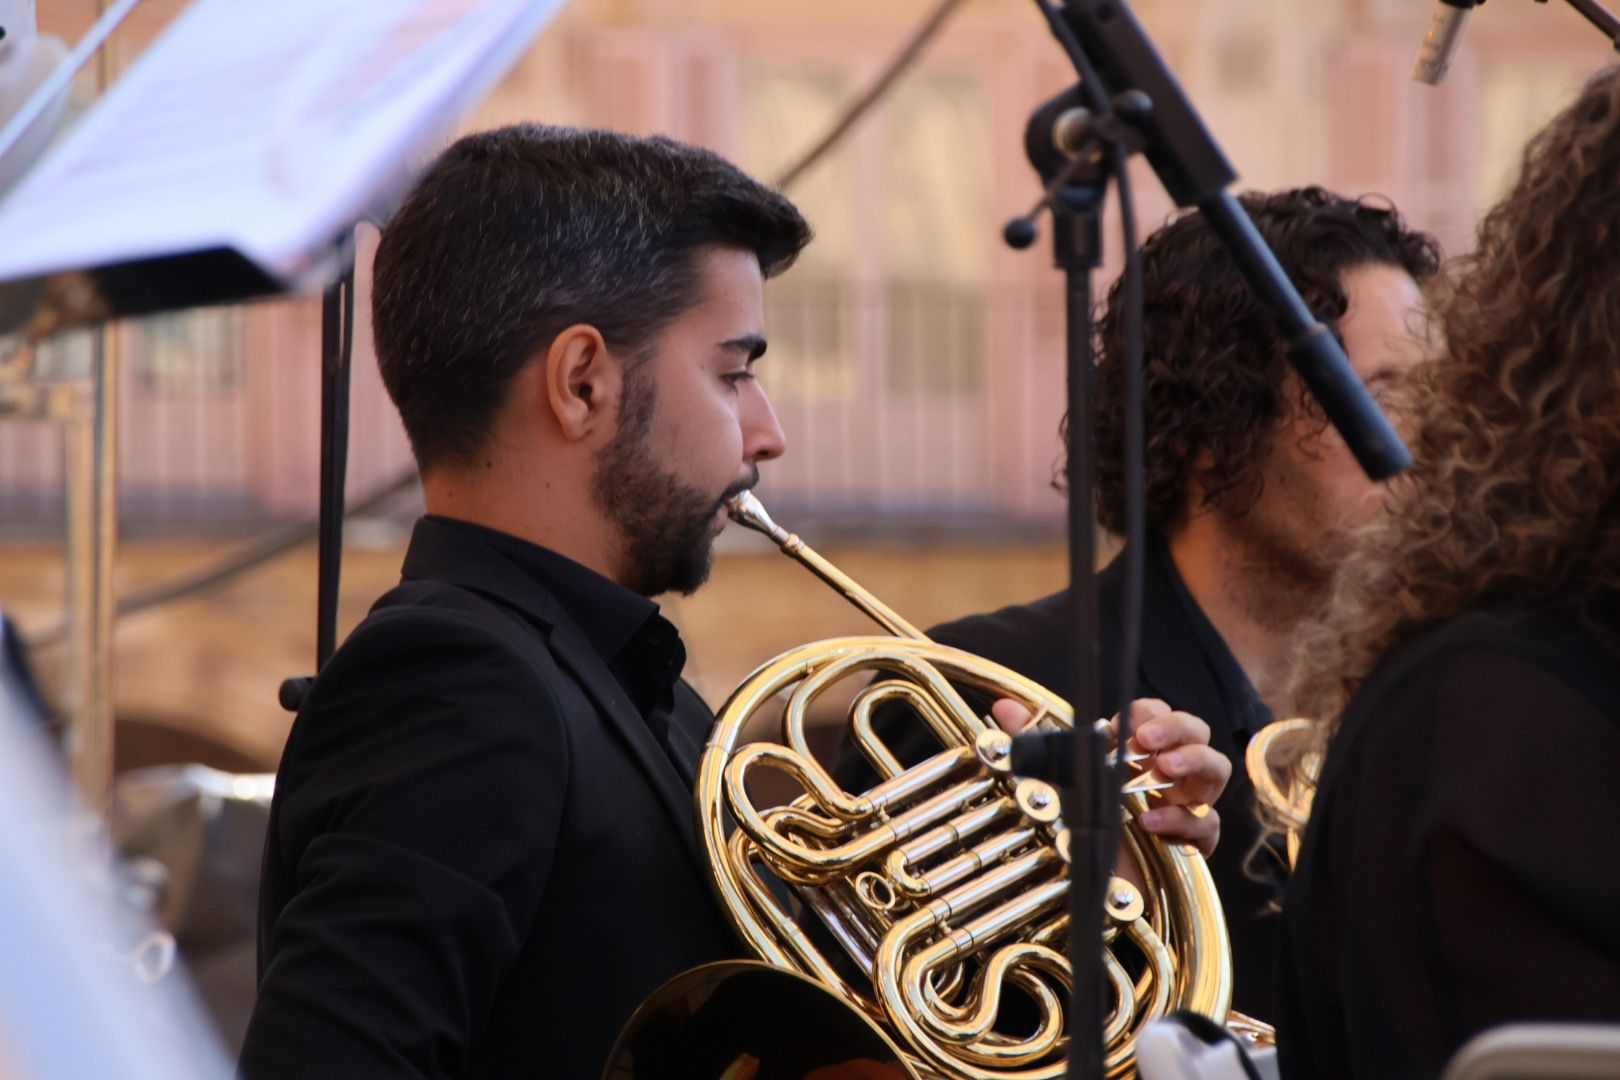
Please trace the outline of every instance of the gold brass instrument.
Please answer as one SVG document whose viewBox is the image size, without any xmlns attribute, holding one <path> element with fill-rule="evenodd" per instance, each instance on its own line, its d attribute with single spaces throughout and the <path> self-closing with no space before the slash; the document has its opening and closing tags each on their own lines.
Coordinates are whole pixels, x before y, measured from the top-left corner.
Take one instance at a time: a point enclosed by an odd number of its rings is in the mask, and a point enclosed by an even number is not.
<svg viewBox="0 0 1620 1080">
<path fill-rule="evenodd" d="M 1320 754 L 1304 749 L 1302 741 L 1310 732 L 1313 723 L 1304 717 L 1276 721 L 1263 727 L 1250 741 L 1245 753 L 1245 766 L 1256 794 L 1257 802 L 1268 811 L 1272 821 L 1283 827 L 1290 867 L 1295 864 L 1314 795 L 1314 779 L 1320 772 Z M 1294 769 L 1294 761 L 1299 761 L 1300 769 Z"/>
<path fill-rule="evenodd" d="M 721 901 L 740 936 L 764 962 L 818 981 L 889 1034 L 918 1075 L 1036 1080 L 1064 1074 L 1070 969 L 1066 956 L 1069 838 L 1053 787 L 1010 772 L 1011 738 L 968 706 L 958 686 L 1023 703 L 1041 725 L 1072 725 L 1070 706 L 1050 691 L 992 662 L 937 644 L 772 520 L 749 492 L 731 502 L 733 519 L 764 534 L 877 622 L 890 636 L 839 638 L 792 649 L 755 670 L 723 707 L 703 754 L 696 790 L 699 827 Z M 1192 848 L 1164 844 L 1133 825 L 1164 782 L 1134 758 L 1126 788 L 1124 845 L 1141 868 L 1146 893 L 1116 876 L 1107 890 L 1104 956 L 1112 1008 L 1104 1021 L 1108 1076 L 1131 1075 L 1135 1039 L 1146 1022 L 1183 1007 L 1226 1022 L 1232 985 L 1230 953 L 1221 905 L 1205 862 Z M 811 753 L 805 722 L 814 704 L 840 690 L 853 697 L 848 723 L 854 742 L 881 780 L 865 792 L 847 792 Z M 905 704 L 940 746 L 937 753 L 907 770 L 873 724 L 878 708 Z M 756 805 L 751 781 L 767 770 L 787 777 L 795 796 L 784 805 Z M 764 713 L 780 717 L 781 743 L 741 743 L 743 731 Z M 1015 996 L 1029 1017 L 1021 1030 L 1007 1027 L 1002 1006 Z"/>
</svg>

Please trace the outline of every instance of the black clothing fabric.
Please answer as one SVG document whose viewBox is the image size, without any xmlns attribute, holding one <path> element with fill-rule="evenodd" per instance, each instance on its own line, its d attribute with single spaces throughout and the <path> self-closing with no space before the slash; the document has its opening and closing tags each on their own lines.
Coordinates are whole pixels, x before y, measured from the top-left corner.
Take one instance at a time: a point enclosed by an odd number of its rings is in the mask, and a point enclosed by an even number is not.
<svg viewBox="0 0 1620 1080">
<path fill-rule="evenodd" d="M 1198 643 L 1198 657 L 1207 666 L 1209 679 L 1221 698 L 1223 722 L 1241 753 L 1251 735 L 1274 719 L 1228 646 L 1185 586 L 1162 539 L 1152 542 L 1144 567 L 1144 612 L 1152 610 L 1150 603 L 1168 608 L 1168 596 L 1175 595 L 1187 627 Z M 1113 661 L 1113 671 L 1106 676 L 1105 687 L 1112 695 L 1103 697 L 1104 712 L 1111 712 L 1118 705 L 1118 639 L 1115 635 L 1112 646 L 1105 646 L 1104 657 Z M 1163 673 L 1170 685 L 1196 677 L 1167 671 Z M 1116 624 L 1122 623 L 1122 615 L 1112 614 L 1109 619 Z M 1153 662 L 1162 667 L 1166 662 L 1161 656 Z M 1241 760 L 1233 762 L 1235 770 L 1242 767 Z M 1213 725 L 1216 721 L 1198 714 Z M 1122 565 L 1115 572 L 1123 576 Z"/>
<path fill-rule="evenodd" d="M 1221 817 L 1222 837 L 1209 865 L 1224 907 L 1234 958 L 1234 1007 L 1257 1018 L 1270 1019 L 1278 1007 L 1272 984 L 1278 929 L 1279 884 L 1254 880 L 1244 869 L 1260 835 L 1243 756 L 1250 734 L 1271 717 L 1227 647 L 1184 587 L 1162 539 L 1153 538 L 1144 559 L 1143 629 L 1138 676 L 1131 696 L 1162 698 L 1174 708 L 1198 715 L 1211 726 L 1211 745 L 1234 762 L 1231 780 L 1215 806 Z M 1005 665 L 1065 697 L 1069 692 L 1074 622 L 1073 596 L 1066 590 L 1040 600 L 948 623 L 928 630 L 929 637 Z M 1117 558 L 1098 575 L 1099 677 L 1103 711 L 1111 714 L 1120 700 L 1120 635 L 1126 586 L 1124 558 Z M 1256 855 L 1262 870 L 1282 874 L 1282 867 L 1267 847 Z"/>
<path fill-rule="evenodd" d="M 595 651 L 605 662 L 659 742 L 669 751 L 679 771 L 695 782 L 694 764 L 668 746 L 676 689 L 687 657 L 677 629 L 659 613 L 658 604 L 559 554 L 513 536 L 477 524 L 429 514 L 424 518 L 438 529 L 463 535 L 469 543 L 482 543 L 498 550 L 549 592 L 571 616 Z"/>
<path fill-rule="evenodd" d="M 630 626 L 633 606 L 592 585 L 584 570 L 512 538 L 452 521 L 423 519 L 413 533 L 399 586 L 382 597 L 317 678 L 288 738 L 272 807 L 260 899 L 260 994 L 242 1051 L 241 1070 L 248 1079 L 315 1078 L 597 1077 L 618 1031 L 644 997 L 671 976 L 696 964 L 743 954 L 715 902 L 699 852 L 688 781 L 713 714 L 684 682 L 673 682 L 666 740 L 661 746 L 613 669 L 636 674 L 624 651 L 648 625 Z M 611 659 L 596 644 L 630 633 Z"/>
<path fill-rule="evenodd" d="M 1620 884 L 1612 859 L 1620 844 L 1620 823 L 1611 806 L 1620 770 L 1620 653 L 1570 618 L 1478 611 L 1440 624 L 1407 641 L 1380 661 L 1348 708 L 1329 752 L 1284 910 L 1285 946 L 1280 961 L 1284 1008 L 1278 1017 L 1280 1065 L 1288 1079 L 1434 1077 L 1469 1036 L 1503 1021 L 1556 1019 L 1620 1021 Z"/>
</svg>

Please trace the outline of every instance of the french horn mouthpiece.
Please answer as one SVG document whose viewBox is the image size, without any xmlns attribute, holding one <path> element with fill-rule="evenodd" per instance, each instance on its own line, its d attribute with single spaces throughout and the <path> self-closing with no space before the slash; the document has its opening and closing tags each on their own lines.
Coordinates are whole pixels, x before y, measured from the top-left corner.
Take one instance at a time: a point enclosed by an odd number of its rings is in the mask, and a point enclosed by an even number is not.
<svg viewBox="0 0 1620 1080">
<path fill-rule="evenodd" d="M 786 544 L 790 538 L 789 534 L 774 522 L 758 498 L 749 490 L 745 490 L 726 500 L 725 505 L 732 520 L 739 524 L 764 534 L 780 546 Z"/>
</svg>

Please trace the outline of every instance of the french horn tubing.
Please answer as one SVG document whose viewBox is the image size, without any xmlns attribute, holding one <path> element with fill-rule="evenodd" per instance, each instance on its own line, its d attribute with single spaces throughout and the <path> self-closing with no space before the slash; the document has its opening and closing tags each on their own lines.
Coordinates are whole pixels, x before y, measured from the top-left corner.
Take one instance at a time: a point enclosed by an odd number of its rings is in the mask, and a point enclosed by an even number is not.
<svg viewBox="0 0 1620 1080">
<path fill-rule="evenodd" d="M 695 792 L 699 831 L 717 895 L 736 931 L 760 961 L 818 982 L 892 1039 L 916 1075 L 987 1079 L 1054 1080 L 1065 1073 L 1071 968 L 1066 955 L 1069 833 L 1052 786 L 1011 773 L 1011 738 L 969 706 L 962 691 L 1021 702 L 1042 726 L 1072 726 L 1071 708 L 1058 695 L 998 664 L 932 641 L 798 538 L 777 526 L 751 492 L 728 504 L 734 520 L 763 534 L 874 620 L 885 633 L 801 645 L 767 662 L 746 679 L 723 706 L 703 752 Z M 1125 785 L 1123 847 L 1139 864 L 1145 890 L 1116 875 L 1107 886 L 1103 958 L 1106 973 L 1105 1060 L 1109 1077 L 1133 1075 L 1133 1049 L 1144 1024 L 1178 1009 L 1191 1009 L 1224 1023 L 1229 1017 L 1233 967 L 1221 904 L 1204 859 L 1190 846 L 1163 843 L 1134 824 L 1165 783 L 1136 760 Z M 846 719 L 850 739 L 881 779 L 866 791 L 847 791 L 811 751 L 806 722 L 818 700 L 839 691 L 854 698 Z M 906 769 L 882 736 L 897 708 L 929 731 L 939 750 Z M 755 781 L 766 771 L 784 776 L 794 795 L 776 806 L 755 802 Z M 779 742 L 743 742 L 762 715 L 779 724 Z"/>
<path fill-rule="evenodd" d="M 1319 753 L 1306 748 L 1304 743 L 1314 724 L 1307 718 L 1292 718 L 1274 721 L 1263 727 L 1251 738 L 1245 753 L 1245 766 L 1254 788 L 1257 803 L 1267 811 L 1265 816 L 1278 827 L 1284 838 L 1290 868 L 1296 863 L 1304 831 L 1308 821 L 1321 761 Z"/>
</svg>

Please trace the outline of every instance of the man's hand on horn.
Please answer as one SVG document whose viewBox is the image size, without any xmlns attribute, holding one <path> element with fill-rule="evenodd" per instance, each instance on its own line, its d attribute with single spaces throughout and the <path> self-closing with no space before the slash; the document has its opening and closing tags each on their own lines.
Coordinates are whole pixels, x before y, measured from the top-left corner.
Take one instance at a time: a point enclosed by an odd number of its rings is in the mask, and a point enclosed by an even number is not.
<svg viewBox="0 0 1620 1080">
<path fill-rule="evenodd" d="M 1210 730 L 1206 722 L 1190 713 L 1173 710 L 1166 702 L 1156 699 L 1139 699 L 1131 703 L 1129 751 L 1151 755 L 1142 765 L 1171 783 L 1152 809 L 1138 817 L 1140 827 L 1167 842 L 1191 844 L 1207 857 L 1215 850 L 1220 831 L 1219 814 L 1209 805 L 1216 801 L 1231 778 L 1232 762 L 1209 746 Z M 1024 706 L 1008 698 L 996 701 L 991 710 L 995 723 L 1010 734 L 1016 734 L 1030 723 L 1031 715 Z M 1122 850 L 1120 871 L 1134 881 L 1141 881 L 1133 866 L 1126 866 L 1126 855 Z M 1117 739 L 1118 715 L 1109 724 Z"/>
</svg>

